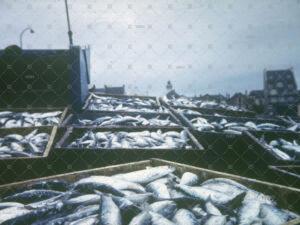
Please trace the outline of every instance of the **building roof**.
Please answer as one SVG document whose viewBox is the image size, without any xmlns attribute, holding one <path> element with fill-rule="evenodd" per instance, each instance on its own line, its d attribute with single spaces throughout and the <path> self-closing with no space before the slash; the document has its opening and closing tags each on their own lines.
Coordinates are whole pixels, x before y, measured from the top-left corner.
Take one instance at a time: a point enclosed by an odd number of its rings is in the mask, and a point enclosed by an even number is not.
<svg viewBox="0 0 300 225">
<path fill-rule="evenodd" d="M 95 84 L 90 90 L 93 92 L 97 93 L 110 94 L 124 95 L 125 93 L 125 85 L 118 87 L 112 87 L 105 85 L 104 84 L 104 88 L 96 88 Z"/>
<path fill-rule="evenodd" d="M 262 90 L 252 90 L 251 92 L 250 90 L 249 96 L 256 97 L 262 97 L 260 98 L 264 97 L 264 91 Z"/>
<path fill-rule="evenodd" d="M 118 87 L 110 87 L 106 85 L 104 85 L 106 95 L 107 94 L 121 94 L 121 95 L 125 94 L 125 85 Z"/>
</svg>

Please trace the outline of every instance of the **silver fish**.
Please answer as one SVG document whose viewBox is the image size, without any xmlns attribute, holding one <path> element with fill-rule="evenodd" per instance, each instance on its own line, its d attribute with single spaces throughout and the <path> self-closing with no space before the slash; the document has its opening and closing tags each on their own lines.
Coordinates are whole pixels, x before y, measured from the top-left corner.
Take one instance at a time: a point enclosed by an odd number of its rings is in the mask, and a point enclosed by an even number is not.
<svg viewBox="0 0 300 225">
<path fill-rule="evenodd" d="M 161 201 L 155 202 L 150 205 L 150 210 L 154 212 L 159 214 L 168 219 L 172 219 L 177 209 L 177 206 L 175 202 L 166 200 L 168 201 Z"/>
<path fill-rule="evenodd" d="M 152 223 L 152 218 L 149 212 L 141 212 L 141 213 L 134 217 L 129 224 L 130 225 L 151 225 Z"/>
<path fill-rule="evenodd" d="M 85 205 L 96 204 L 100 202 L 101 198 L 98 194 L 89 194 L 85 195 L 80 195 L 80 196 L 68 199 L 66 201 L 62 202 L 67 205 Z"/>
<path fill-rule="evenodd" d="M 88 184 L 97 183 L 102 184 L 106 184 L 111 186 L 117 189 L 122 190 L 131 190 L 136 191 L 140 193 L 145 193 L 145 188 L 142 186 L 138 184 L 131 182 L 126 181 L 111 177 L 105 176 L 89 176 L 91 177 L 84 178 L 74 183 L 73 187 L 75 188 L 78 186 Z"/>
<path fill-rule="evenodd" d="M 7 222 L 12 221 L 17 218 L 22 216 L 27 215 L 31 212 L 30 210 L 23 207 L 11 207 L 7 208 L 0 210 L 0 224 Z"/>
<path fill-rule="evenodd" d="M 202 224 L 207 225 L 225 225 L 226 223 L 226 216 L 220 216 L 212 215 Z"/>
<path fill-rule="evenodd" d="M 264 224 L 269 225 L 280 225 L 292 219 L 295 219 L 295 217 L 293 217 L 288 213 L 284 211 L 279 209 L 273 205 L 267 204 L 261 204 L 260 207 L 260 215 L 259 215 L 262 219 Z"/>
<path fill-rule="evenodd" d="M 90 216 L 80 219 L 76 221 L 74 221 L 68 224 L 69 225 L 94 225 L 98 224 L 99 221 L 97 217 L 99 216 L 97 215 L 93 215 L 91 216 Z"/>
<path fill-rule="evenodd" d="M 215 206 L 209 201 L 205 203 L 205 210 L 208 214 L 212 215 L 221 216 L 222 214 L 219 209 Z"/>
<path fill-rule="evenodd" d="M 11 207 L 23 207 L 24 205 L 24 204 L 16 202 L 1 202 L 0 205 L 0 210 Z"/>
<path fill-rule="evenodd" d="M 152 225 L 174 225 L 176 224 L 166 218 L 162 216 L 159 214 L 152 212 L 150 212 L 150 214 L 152 218 Z"/>
<path fill-rule="evenodd" d="M 107 225 L 120 225 L 122 224 L 121 213 L 119 209 L 113 201 L 111 197 L 103 195 L 101 200 L 100 209 L 100 214 L 99 221 L 100 219 L 100 224 Z"/>
<path fill-rule="evenodd" d="M 170 199 L 171 197 L 170 193 L 166 184 L 160 182 L 154 181 L 146 186 L 146 190 L 153 193 L 155 197 L 159 198 L 160 199 Z"/>
<path fill-rule="evenodd" d="M 213 203 L 217 205 L 225 205 L 233 200 L 238 195 L 228 195 L 228 194 L 213 190 L 203 187 L 199 186 L 195 187 L 192 187 L 184 185 L 176 185 L 177 188 L 184 192 L 188 194 L 192 197 L 197 198 L 200 200 L 205 201 L 211 200 L 212 202 Z"/>
<path fill-rule="evenodd" d="M 190 186 L 196 185 L 199 181 L 199 179 L 197 175 L 193 173 L 189 172 L 185 172 L 182 176 L 180 182 L 181 185 L 185 185 Z"/>
<path fill-rule="evenodd" d="M 197 220 L 194 214 L 190 211 L 186 209 L 181 209 L 177 211 L 173 219 L 174 222 L 178 225 L 199 225 L 201 224 L 200 221 Z"/>
<path fill-rule="evenodd" d="M 175 170 L 175 168 L 167 166 L 157 166 L 159 167 L 146 168 L 148 169 L 136 171 L 123 174 L 119 174 L 114 176 L 113 177 L 131 182 L 142 184 L 146 184 L 163 177 L 174 172 Z"/>
</svg>

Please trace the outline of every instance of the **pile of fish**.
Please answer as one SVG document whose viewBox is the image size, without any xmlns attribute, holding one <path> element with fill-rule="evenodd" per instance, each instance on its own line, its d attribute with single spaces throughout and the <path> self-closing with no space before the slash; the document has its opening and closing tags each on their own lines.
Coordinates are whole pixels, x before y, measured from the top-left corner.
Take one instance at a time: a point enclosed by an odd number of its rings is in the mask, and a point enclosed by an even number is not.
<svg viewBox="0 0 300 225">
<path fill-rule="evenodd" d="M 291 142 L 286 140 L 282 138 L 276 139 L 278 140 L 273 140 L 268 143 L 265 140 L 263 136 L 260 141 L 267 147 L 267 149 L 271 151 L 275 154 L 280 158 L 284 160 L 300 160 L 300 146 L 296 140 L 294 140 Z"/>
<path fill-rule="evenodd" d="M 287 128 L 271 123 L 263 123 L 257 124 L 251 121 L 245 122 L 229 122 L 224 118 L 223 118 L 219 121 L 210 122 L 206 119 L 202 117 L 198 117 L 191 119 L 190 122 L 197 130 L 202 131 L 215 131 L 222 132 L 230 134 L 234 134 L 241 135 L 243 131 L 252 130 L 258 131 L 277 130 L 284 130 Z"/>
<path fill-rule="evenodd" d="M 300 132 L 300 123 L 297 121 L 296 121 L 290 117 L 286 117 L 288 118 L 282 118 L 286 123 L 291 124 L 289 128 L 287 129 L 290 131 L 296 132 Z"/>
<path fill-rule="evenodd" d="M 207 101 L 197 100 L 192 98 L 182 97 L 169 99 L 166 97 L 162 98 L 169 104 L 172 106 L 183 107 L 196 107 L 206 109 L 222 109 L 230 111 L 248 111 L 244 109 L 236 106 L 230 105 L 229 106 L 226 102 L 218 103 L 214 101 Z"/>
<path fill-rule="evenodd" d="M 118 111 L 139 112 L 163 112 L 166 110 L 158 106 L 155 100 L 150 98 L 143 99 L 136 97 L 122 97 L 118 98 L 109 96 L 98 96 L 92 93 L 89 102 L 87 106 L 87 109 L 91 110 L 112 111 Z"/>
<path fill-rule="evenodd" d="M 23 136 L 19 134 L 10 134 L 3 137 L 0 137 L 0 159 L 4 158 L 21 157 L 29 157 L 42 156 L 43 154 L 49 139 L 49 134 L 45 133 L 38 133 L 38 130 L 35 130 L 24 136 Z"/>
<path fill-rule="evenodd" d="M 51 180 L 37 182 L 15 191 L 11 191 L 2 196 L 0 204 L 0 224 L 53 225 L 63 224 L 68 225 L 189 225 L 279 225 L 299 217 L 296 213 L 278 207 L 275 201 L 269 196 L 251 189 L 235 181 L 224 178 L 216 178 L 203 181 L 194 173 L 186 172 L 180 177 L 176 176 L 174 168 L 167 166 L 158 166 L 132 172 L 109 176 L 95 175 L 82 178 L 73 182 L 67 182 L 63 180 Z"/>
<path fill-rule="evenodd" d="M 201 115 L 203 114 L 199 112 L 194 110 L 188 109 L 183 109 L 177 108 L 179 109 L 175 109 L 180 113 L 190 115 Z"/>
<path fill-rule="evenodd" d="M 84 126 L 97 126 L 101 127 L 110 126 L 177 126 L 179 125 L 171 121 L 170 117 L 165 118 L 161 118 L 164 117 L 159 115 L 157 116 L 152 116 L 152 118 L 147 119 L 141 115 L 135 116 L 113 115 L 115 116 L 102 116 L 98 118 L 93 120 L 91 119 L 79 119 L 74 123 Z"/>
<path fill-rule="evenodd" d="M 173 131 L 163 132 L 160 129 L 155 132 L 146 131 L 132 132 L 118 131 L 120 132 L 94 132 L 90 130 L 81 137 L 72 142 L 67 146 L 73 148 L 82 148 L 97 149 L 101 148 L 110 149 L 133 149 L 137 148 L 150 149 L 188 149 L 192 147 L 188 144 L 190 141 L 187 132 L 184 130 L 180 132 Z"/>
<path fill-rule="evenodd" d="M 2 111 L 1 113 L 0 111 L 0 127 L 3 128 L 23 127 L 42 126 L 51 126 L 58 125 L 60 121 L 60 117 L 59 116 L 63 113 L 60 111 L 51 112 L 39 113 L 17 112 L 6 111 Z"/>
</svg>

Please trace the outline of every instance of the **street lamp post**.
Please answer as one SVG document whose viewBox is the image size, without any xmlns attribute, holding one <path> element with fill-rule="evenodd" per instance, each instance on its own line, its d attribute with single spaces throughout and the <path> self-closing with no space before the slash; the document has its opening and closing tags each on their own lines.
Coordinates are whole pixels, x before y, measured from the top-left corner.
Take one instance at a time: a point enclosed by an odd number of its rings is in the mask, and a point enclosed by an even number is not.
<svg viewBox="0 0 300 225">
<path fill-rule="evenodd" d="M 20 46 L 22 49 L 23 45 L 23 39 L 22 41 L 24 33 L 28 30 L 28 32 L 29 30 L 32 35 L 34 32 L 34 30 L 30 27 L 28 27 L 26 28 L 20 33 L 20 38 L 19 36 L 20 40 Z"/>
<path fill-rule="evenodd" d="M 65 0 L 65 5 L 67 20 L 68 29 L 69 43 L 70 47 L 74 46 L 73 45 L 73 40 L 72 36 L 73 34 L 71 28 L 69 13 L 68 3 L 67 0 Z"/>
</svg>

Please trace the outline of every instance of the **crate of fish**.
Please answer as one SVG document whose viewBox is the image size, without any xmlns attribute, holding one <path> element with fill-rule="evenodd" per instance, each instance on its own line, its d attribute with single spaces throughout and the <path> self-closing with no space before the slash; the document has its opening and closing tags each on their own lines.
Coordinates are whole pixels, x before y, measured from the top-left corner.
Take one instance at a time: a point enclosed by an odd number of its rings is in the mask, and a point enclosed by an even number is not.
<svg viewBox="0 0 300 225">
<path fill-rule="evenodd" d="M 183 128 L 147 128 L 145 131 L 145 128 L 95 128 L 91 129 L 79 128 L 70 128 L 57 144 L 56 149 L 53 153 L 56 157 L 54 161 L 58 162 L 57 169 L 61 169 L 63 173 L 67 169 L 66 164 L 70 167 L 69 171 L 90 168 L 88 167 L 102 166 L 133 161 L 155 157 L 161 157 L 172 160 L 178 160 L 182 162 L 194 161 L 201 157 L 203 151 L 203 147 L 187 129 Z"/>
<path fill-rule="evenodd" d="M 300 164 L 300 134 L 293 132 L 273 131 L 275 132 L 251 131 L 246 131 L 245 133 L 248 139 L 252 140 L 255 145 L 252 150 L 258 151 L 265 159 L 270 165 L 291 164 Z"/>
<path fill-rule="evenodd" d="M 178 98 L 170 99 L 163 97 L 164 98 L 160 98 L 162 105 L 176 109 L 183 110 L 189 110 L 198 112 L 202 114 L 208 114 L 212 115 L 217 114 L 228 116 L 243 116 L 254 117 L 255 113 L 246 109 L 241 108 L 236 106 L 229 105 L 225 103 L 218 103 L 214 101 L 208 101 L 196 100 L 189 98 L 182 97 Z"/>
<path fill-rule="evenodd" d="M 292 126 L 280 120 L 276 119 L 264 119 L 241 117 L 223 116 L 199 115 L 201 116 L 188 114 L 178 113 L 178 117 L 182 120 L 183 124 L 189 127 L 194 130 L 202 131 L 217 132 L 228 134 L 237 135 L 241 135 L 245 131 L 249 130 L 258 131 L 292 131 Z"/>
<path fill-rule="evenodd" d="M 155 113 L 160 113 L 167 112 L 167 109 L 161 106 L 159 101 L 154 97 L 135 96 L 107 95 L 98 95 L 91 93 L 85 104 L 83 108 L 84 110 L 101 111 L 119 111 L 134 112 Z"/>
<path fill-rule="evenodd" d="M 245 133 L 242 135 L 235 135 L 217 132 L 199 131 L 194 131 L 193 134 L 206 150 L 202 155 L 202 160 L 196 165 L 217 170 L 252 178 L 264 180 L 284 185 L 291 186 L 292 183 L 290 183 L 279 174 L 270 169 L 269 165 L 285 163 L 289 163 L 292 161 L 285 162 L 276 158 L 270 153 L 266 151 L 264 147 L 256 142 L 258 141 L 252 138 L 251 138 Z M 267 134 L 275 132 L 260 132 Z M 293 132 L 289 132 L 287 136 L 291 135 Z M 295 164 L 298 161 L 294 161 Z"/>
<path fill-rule="evenodd" d="M 0 187 L 0 224 L 73 224 L 142 225 L 186 225 L 190 224 L 197 225 L 254 224 L 273 224 L 284 225 L 299 224 L 300 202 L 300 190 L 233 175 L 157 159 L 151 159 L 134 163 L 130 163 L 65 174 L 1 186 Z"/>
<path fill-rule="evenodd" d="M 115 112 L 101 111 L 95 112 L 88 111 L 80 114 L 70 114 L 65 120 L 61 126 L 84 127 L 128 127 L 126 126 L 133 127 L 177 127 L 181 126 L 181 122 L 171 113 L 148 113 L 126 112 Z"/>
<path fill-rule="evenodd" d="M 0 128 L 8 128 L 29 127 L 52 126 L 59 126 L 62 122 L 67 113 L 68 109 L 66 108 L 40 108 L 34 109 L 30 108 L 30 109 L 26 108 L 12 109 L 5 109 L 1 108 L 0 111 Z"/>
<path fill-rule="evenodd" d="M 275 177 L 268 168 L 268 164 L 262 156 L 257 152 L 252 150 L 256 144 L 253 140 L 248 139 L 245 135 L 235 135 L 223 133 L 216 132 L 198 131 L 191 131 L 195 137 L 198 141 L 203 146 L 205 150 L 202 155 L 202 160 L 198 162 L 193 163 L 193 165 L 204 167 L 220 171 L 222 171 L 247 177 L 264 180 L 271 180 Z"/>
<path fill-rule="evenodd" d="M 51 151 L 55 136 L 56 135 L 57 127 L 22 128 L 0 129 L 0 183 L 5 183 L 23 179 L 27 177 L 27 179 L 32 177 L 37 173 L 43 174 L 43 170 L 37 170 L 40 164 L 44 164 Z"/>
<path fill-rule="evenodd" d="M 269 168 L 279 175 L 278 176 L 282 178 L 285 182 L 289 184 L 289 186 L 300 188 L 300 165 L 277 165 L 275 166 L 269 166 Z"/>
</svg>

